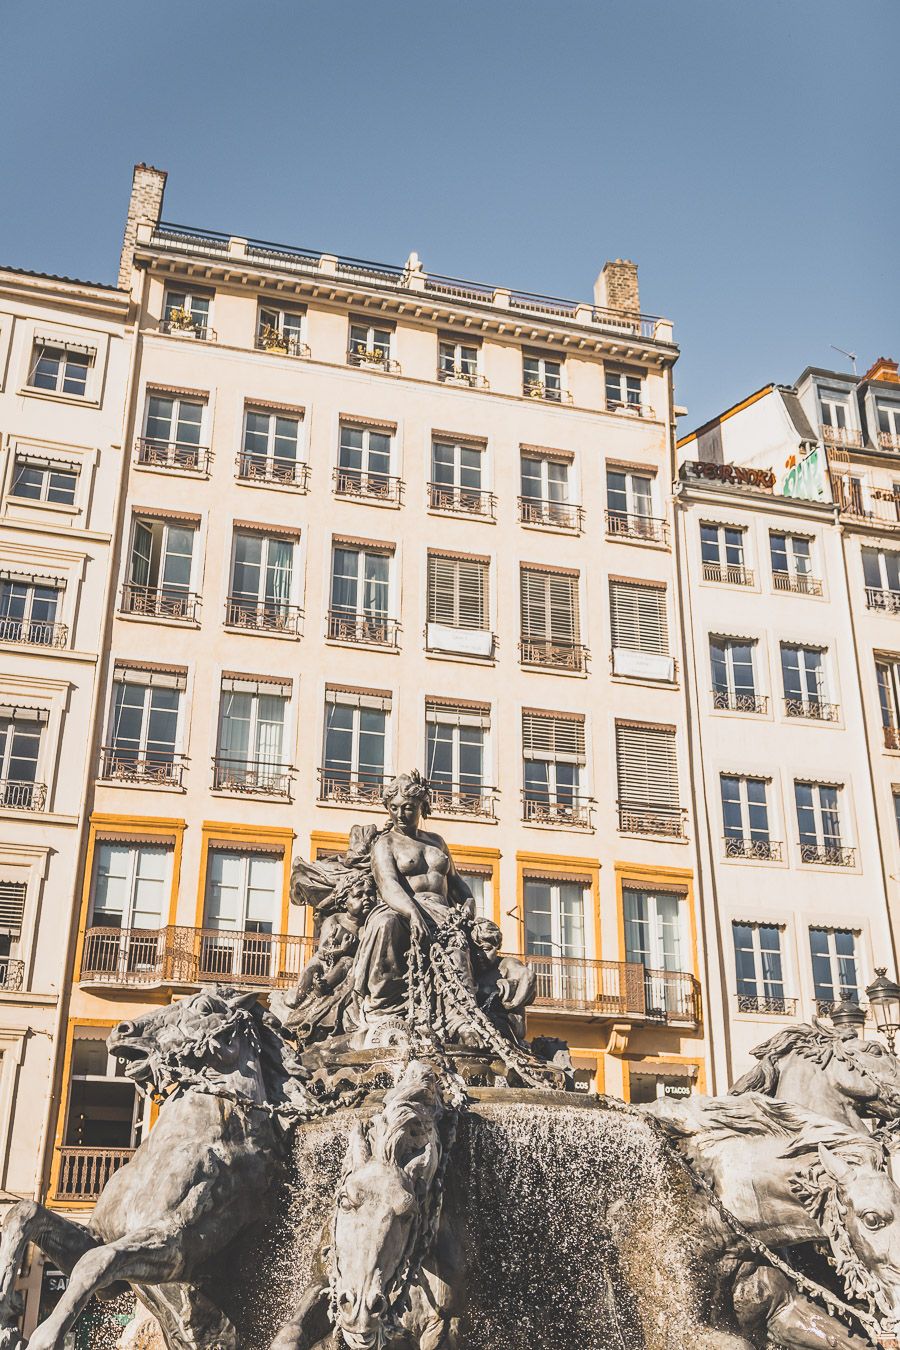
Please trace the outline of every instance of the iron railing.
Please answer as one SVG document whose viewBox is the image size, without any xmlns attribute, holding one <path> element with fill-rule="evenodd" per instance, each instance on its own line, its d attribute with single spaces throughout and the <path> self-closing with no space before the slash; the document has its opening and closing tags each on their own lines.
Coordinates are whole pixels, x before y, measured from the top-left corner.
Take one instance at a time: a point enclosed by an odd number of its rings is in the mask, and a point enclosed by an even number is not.
<svg viewBox="0 0 900 1350">
<path fill-rule="evenodd" d="M 293 765 L 278 763 L 274 764 L 256 760 L 244 760 L 215 755 L 213 759 L 213 790 L 227 791 L 245 795 L 265 794 L 289 799 L 291 794 L 291 780 L 295 771 Z"/>
<path fill-rule="evenodd" d="M 430 482 L 427 486 L 429 509 L 436 511 L 445 511 L 478 516 L 493 519 L 495 514 L 495 497 L 492 492 Z"/>
<path fill-rule="evenodd" d="M 273 632 L 298 636 L 303 613 L 301 606 L 275 601 L 264 601 L 238 596 L 229 596 L 226 601 L 225 625 L 243 630 Z"/>
<path fill-rule="evenodd" d="M 192 336 L 198 340 L 215 342 L 217 338 L 216 330 L 207 325 L 196 323 L 185 325 L 174 322 L 170 319 L 163 319 L 160 325 L 160 331 L 170 335 Z"/>
<path fill-rule="evenodd" d="M 587 647 L 578 643 L 565 643 L 558 641 L 527 639 L 523 638 L 519 644 L 520 660 L 523 665 L 535 665 L 558 670 L 581 672 L 585 670 L 588 651 Z"/>
<path fill-rule="evenodd" d="M 878 432 L 878 440 L 880 448 L 890 451 L 900 451 L 900 434 L 882 431 Z"/>
<path fill-rule="evenodd" d="M 704 580 L 725 584 L 740 586 L 753 586 L 755 581 L 754 571 L 742 565 L 704 561 L 702 565 L 702 573 Z"/>
<path fill-rule="evenodd" d="M 895 614 L 900 613 L 900 591 L 870 587 L 866 586 L 866 603 L 868 608 Z"/>
<path fill-rule="evenodd" d="M 856 848 L 835 844 L 808 843 L 801 841 L 799 845 L 802 863 L 846 867 L 855 866 Z"/>
<path fill-rule="evenodd" d="M 324 765 L 318 769 L 319 785 L 319 800 L 344 804 L 360 803 L 381 805 L 381 798 L 385 780 L 384 774 L 366 773 L 355 773 L 351 770 L 340 767 L 333 768 Z"/>
<path fill-rule="evenodd" d="M 729 858 L 741 858 L 762 861 L 782 861 L 782 842 L 768 839 L 747 837 L 725 836 L 724 841 L 725 856 Z"/>
<path fill-rule="evenodd" d="M 148 929 L 97 926 L 86 929 L 79 975 L 81 982 L 124 986 L 201 984 L 222 979 L 267 988 L 293 988 L 317 945 L 312 937 L 271 933 L 176 926 Z"/>
<path fill-rule="evenodd" d="M 699 1023 L 701 1011 L 699 984 L 690 973 L 648 969 L 638 963 L 528 954 L 523 959 L 535 974 L 537 985 L 535 1007 L 551 1007 L 558 1010 L 595 1015 L 619 1016 L 663 1022 L 684 1022 L 695 1025 Z"/>
<path fill-rule="evenodd" d="M 55 1198 L 59 1200 L 82 1201 L 92 1201 L 98 1198 L 112 1175 L 129 1162 L 136 1152 L 135 1148 L 99 1148 L 87 1146 L 63 1146 L 58 1149 L 59 1159 Z"/>
<path fill-rule="evenodd" d="M 208 474 L 213 455 L 209 448 L 183 442 L 171 441 L 148 437 L 138 437 L 136 442 L 137 462 L 139 466 Z"/>
<path fill-rule="evenodd" d="M 580 506 L 569 503 L 521 496 L 517 498 L 520 523 L 562 529 L 582 531 L 584 523 L 584 509 Z"/>
<path fill-rule="evenodd" d="M 351 642 L 384 647 L 396 647 L 399 627 L 399 621 L 382 614 L 339 610 L 330 610 L 328 614 L 327 635 L 330 640 Z"/>
<path fill-rule="evenodd" d="M 664 545 L 668 545 L 668 523 L 665 519 L 620 511 L 607 508 L 605 512 L 607 534 L 611 537 L 655 543 Z"/>
<path fill-rule="evenodd" d="M 787 697 L 784 701 L 785 715 L 790 718 L 799 718 L 811 720 L 833 722 L 839 720 L 839 705 L 815 699 L 807 699 Z"/>
<path fill-rule="evenodd" d="M 0 991 L 10 992 L 19 991 L 23 988 L 25 964 L 23 960 L 5 956 L 0 958 Z"/>
<path fill-rule="evenodd" d="M 545 381 L 524 379 L 523 384 L 523 395 L 526 397 L 556 404 L 565 404 L 569 405 L 573 403 L 573 397 L 570 391 L 553 385 L 548 385 Z"/>
<path fill-rule="evenodd" d="M 736 994 L 738 1012 L 780 1015 L 785 1016 L 796 1016 L 798 998 L 772 995 L 744 994 Z"/>
<path fill-rule="evenodd" d="M 822 424 L 820 428 L 821 436 L 824 443 L 829 446 L 837 446 L 847 448 L 861 449 L 863 444 L 861 432 L 844 428 L 834 427 Z"/>
<path fill-rule="evenodd" d="M 172 752 L 158 752 L 134 750 L 112 746 L 101 748 L 100 776 L 102 780 L 172 786 L 181 786 L 186 756 Z"/>
<path fill-rule="evenodd" d="M 823 595 L 823 585 L 822 580 L 807 574 L 773 571 L 773 586 L 775 590 L 818 596 Z"/>
<path fill-rule="evenodd" d="M 486 377 L 478 373 L 456 368 L 449 369 L 439 365 L 437 369 L 437 379 L 441 382 L 465 385 L 471 388 L 489 390 L 490 385 Z"/>
<path fill-rule="evenodd" d="M 620 800 L 618 804 L 619 828 L 622 832 L 639 834 L 662 835 L 668 837 L 683 838 L 685 834 L 684 808 L 661 804 Z"/>
<path fill-rule="evenodd" d="M 400 363 L 377 348 L 370 349 L 358 346 L 348 349 L 347 356 L 347 361 L 349 365 L 356 367 L 375 370 L 398 375 L 402 373 Z"/>
<path fill-rule="evenodd" d="M 530 824 L 553 825 L 568 828 L 591 829 L 591 814 L 592 798 L 575 795 L 536 795 L 533 790 L 526 789 L 522 791 L 523 813 L 523 820 Z"/>
<path fill-rule="evenodd" d="M 372 500 L 399 505 L 402 491 L 402 480 L 397 476 L 355 468 L 339 467 L 334 470 L 333 477 L 335 494 L 339 496 Z"/>
<path fill-rule="evenodd" d="M 438 814 L 493 819 L 495 814 L 496 788 L 480 785 L 442 782 L 432 779 L 430 783 L 431 791 L 432 811 Z"/>
<path fill-rule="evenodd" d="M 753 692 L 747 692 L 731 690 L 713 690 L 713 709 L 718 710 L 756 714 L 766 714 L 768 710 L 768 696 L 761 696 Z"/>
<path fill-rule="evenodd" d="M 647 404 L 625 400 L 613 400 L 607 399 L 605 406 L 607 412 L 629 415 L 645 419 L 652 419 L 656 416 L 653 407 Z"/>
<path fill-rule="evenodd" d="M 58 648 L 66 647 L 68 638 L 68 625 L 51 621 L 29 620 L 6 616 L 0 618 L 0 641 L 27 645 Z"/>
<path fill-rule="evenodd" d="M 290 486 L 304 491 L 308 490 L 310 473 L 310 467 L 308 463 L 275 456 L 265 456 L 253 452 L 243 451 L 236 456 L 236 475 L 239 481 L 262 483 L 278 486 Z"/>
<path fill-rule="evenodd" d="M 39 782 L 7 779 L 0 779 L 0 806 L 11 809 L 35 811 L 42 811 L 46 808 L 47 794 L 47 785 Z"/>
<path fill-rule="evenodd" d="M 157 587 L 139 585 L 129 582 L 124 584 L 122 592 L 121 610 L 123 614 L 179 620 L 192 623 L 197 622 L 197 610 L 200 599 L 199 594 L 165 586 Z"/>
<path fill-rule="evenodd" d="M 295 335 L 278 333 L 274 335 L 265 335 L 259 332 L 255 339 L 255 346 L 257 350 L 262 350 L 271 354 L 298 357 L 309 358 L 311 354 L 310 346 Z"/>
</svg>

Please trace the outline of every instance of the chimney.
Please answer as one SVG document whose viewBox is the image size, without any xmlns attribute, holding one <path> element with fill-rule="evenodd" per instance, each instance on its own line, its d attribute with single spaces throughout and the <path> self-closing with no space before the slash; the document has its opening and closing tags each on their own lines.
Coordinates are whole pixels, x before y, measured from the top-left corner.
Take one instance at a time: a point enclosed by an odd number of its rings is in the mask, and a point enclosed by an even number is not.
<svg viewBox="0 0 900 1350">
<path fill-rule="evenodd" d="M 887 383 L 900 384 L 900 372 L 898 372 L 898 363 L 890 358 L 879 357 L 863 377 L 863 381 L 873 380 Z"/>
<path fill-rule="evenodd" d="M 135 164 L 121 255 L 118 279 L 119 289 L 130 290 L 134 249 L 139 225 L 144 224 L 155 226 L 160 220 L 167 173 L 143 163 Z"/>
<path fill-rule="evenodd" d="M 640 312 L 637 264 L 629 260 L 617 259 L 605 263 L 595 283 L 594 290 L 594 298 L 596 306 L 636 314 Z"/>
</svg>

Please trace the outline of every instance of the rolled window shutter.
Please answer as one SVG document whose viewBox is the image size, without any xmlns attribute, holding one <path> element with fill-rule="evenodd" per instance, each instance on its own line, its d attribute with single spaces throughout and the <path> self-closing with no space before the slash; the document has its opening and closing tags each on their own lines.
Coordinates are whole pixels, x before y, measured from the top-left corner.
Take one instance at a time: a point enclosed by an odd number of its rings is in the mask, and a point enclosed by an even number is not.
<svg viewBox="0 0 900 1350">
<path fill-rule="evenodd" d="M 480 560 L 448 557 L 436 554 L 428 554 L 428 622 L 451 627 L 482 630 L 488 627 L 488 564 Z"/>
<path fill-rule="evenodd" d="M 490 709 L 454 705 L 432 700 L 426 700 L 426 723 L 480 728 L 484 730 L 490 730 Z"/>
<path fill-rule="evenodd" d="M 525 711 L 523 715 L 523 752 L 526 759 L 553 762 L 570 762 L 584 765 L 586 761 L 585 738 L 585 724 L 583 718 L 559 717 L 549 714 Z"/>
<path fill-rule="evenodd" d="M 580 628 L 578 598 L 578 578 L 569 574 L 551 572 L 523 567 L 521 571 L 521 616 L 523 640 L 551 642 L 561 645 L 572 645 L 580 642 Z"/>
<path fill-rule="evenodd" d="M 546 640 L 548 624 L 546 581 L 545 574 L 522 568 L 521 573 L 521 612 L 522 638 L 526 640 Z"/>
<path fill-rule="evenodd" d="M 613 648 L 626 649 L 661 655 L 669 655 L 669 640 L 665 588 L 618 581 L 610 581 L 610 609 Z"/>
<path fill-rule="evenodd" d="M 675 733 L 671 730 L 617 723 L 616 730 L 617 774 L 620 801 L 625 804 L 678 808 L 680 804 L 675 739 Z"/>
<path fill-rule="evenodd" d="M 548 579 L 548 592 L 550 616 L 550 638 L 552 642 L 565 645 L 578 643 L 580 634 L 577 578 L 569 575 L 559 575 L 549 574 Z"/>
<path fill-rule="evenodd" d="M 27 884 L 23 882 L 0 881 L 0 931 L 12 935 L 20 935 L 22 927 L 27 890 Z"/>
</svg>

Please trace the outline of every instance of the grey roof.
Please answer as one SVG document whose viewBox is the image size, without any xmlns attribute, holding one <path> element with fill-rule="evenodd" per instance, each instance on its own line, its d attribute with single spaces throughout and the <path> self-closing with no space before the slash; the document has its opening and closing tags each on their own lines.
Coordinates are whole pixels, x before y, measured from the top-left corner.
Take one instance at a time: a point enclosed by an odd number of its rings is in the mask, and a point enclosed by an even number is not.
<svg viewBox="0 0 900 1350">
<path fill-rule="evenodd" d="M 58 274 L 54 274 L 17 267 L 11 265 L 0 263 L 0 272 L 8 272 L 20 275 L 63 282 L 64 283 L 115 292 L 125 295 L 127 293 L 115 285 L 70 277 Z"/>
<path fill-rule="evenodd" d="M 788 415 L 801 440 L 806 441 L 817 441 L 818 437 L 808 419 L 797 394 L 791 389 L 780 387 L 780 392 Z"/>
<path fill-rule="evenodd" d="M 859 377 L 851 372 L 843 371 L 836 371 L 825 368 L 813 367 L 806 367 L 794 383 L 795 387 L 801 384 L 807 376 L 816 376 L 835 379 L 855 386 L 858 381 Z"/>
</svg>

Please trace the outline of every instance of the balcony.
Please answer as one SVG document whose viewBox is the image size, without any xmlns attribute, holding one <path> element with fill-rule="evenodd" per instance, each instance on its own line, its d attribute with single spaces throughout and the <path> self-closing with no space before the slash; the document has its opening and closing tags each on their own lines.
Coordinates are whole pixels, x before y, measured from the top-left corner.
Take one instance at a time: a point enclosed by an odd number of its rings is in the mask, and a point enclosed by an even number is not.
<svg viewBox="0 0 900 1350">
<path fill-rule="evenodd" d="M 0 957 L 0 993 L 21 991 L 24 983 L 24 960 L 7 957 Z"/>
<path fill-rule="evenodd" d="M 5 616 L 0 618 L 0 641 L 30 646 L 64 648 L 68 639 L 68 625 L 51 621 L 27 620 Z"/>
<path fill-rule="evenodd" d="M 804 574 L 793 574 L 786 572 L 773 571 L 773 587 L 776 591 L 789 592 L 814 596 L 823 596 L 823 585 L 821 579 Z"/>
<path fill-rule="evenodd" d="M 137 464 L 142 467 L 155 468 L 196 473 L 207 475 L 213 457 L 209 448 L 178 441 L 164 441 L 156 438 L 140 437 L 136 440 Z"/>
<path fill-rule="evenodd" d="M 730 690 L 713 690 L 713 710 L 764 715 L 768 713 L 768 696 L 758 696 L 755 692 L 750 692 Z"/>
<path fill-rule="evenodd" d="M 521 496 L 517 498 L 520 522 L 525 524 L 572 531 L 581 532 L 584 524 L 584 511 L 582 507 L 565 502 L 560 502 Z"/>
<path fill-rule="evenodd" d="M 129 1162 L 136 1152 L 135 1148 L 123 1148 L 119 1149 L 64 1145 L 58 1150 L 59 1162 L 55 1199 L 74 1201 L 96 1201 L 112 1175 Z"/>
<path fill-rule="evenodd" d="M 310 467 L 307 463 L 275 456 L 265 456 L 248 452 L 240 452 L 236 458 L 236 476 L 239 481 L 265 484 L 281 487 L 291 487 L 306 492 L 309 485 Z"/>
<path fill-rule="evenodd" d="M 606 961 L 528 954 L 523 959 L 536 976 L 537 992 L 534 1007 L 591 1016 L 622 1017 L 657 1022 L 698 1024 L 700 1020 L 700 991 L 698 983 L 690 973 L 650 970 L 637 963 Z"/>
<path fill-rule="evenodd" d="M 396 649 L 399 621 L 381 614 L 338 610 L 330 610 L 328 614 L 327 629 L 327 636 L 330 640 Z"/>
<path fill-rule="evenodd" d="M 900 613 L 900 591 L 876 588 L 866 586 L 866 604 L 869 609 L 882 611 L 886 613 L 895 614 Z"/>
<path fill-rule="evenodd" d="M 570 405 L 574 402 L 571 393 L 567 390 L 539 380 L 524 380 L 523 385 L 523 395 L 526 397 L 556 404 L 565 404 Z"/>
<path fill-rule="evenodd" d="M 181 787 L 186 758 L 182 754 L 134 750 L 118 747 L 105 747 L 101 749 L 100 776 L 102 780 L 160 786 Z"/>
<path fill-rule="evenodd" d="M 397 375 L 402 374 L 399 362 L 391 358 L 388 352 L 378 347 L 370 348 L 357 344 L 347 351 L 347 363 L 352 366 Z"/>
<path fill-rule="evenodd" d="M 862 449 L 863 443 L 861 432 L 849 429 L 820 425 L 821 440 L 829 447 L 835 446 L 846 449 Z"/>
<path fill-rule="evenodd" d="M 429 482 L 427 486 L 428 498 L 428 508 L 433 511 L 448 512 L 476 516 L 492 520 L 495 516 L 495 495 L 490 492 Z"/>
<path fill-rule="evenodd" d="M 295 935 L 172 926 L 155 929 L 138 929 L 110 927 L 90 927 L 85 934 L 79 978 L 82 983 L 127 987 L 169 985 L 188 986 L 223 980 L 266 988 L 289 988 L 295 986 L 316 945 L 314 939 Z"/>
<path fill-rule="evenodd" d="M 809 843 L 801 841 L 800 846 L 801 863 L 839 867 L 853 867 L 855 863 L 855 848 L 833 843 L 826 844 L 814 843 Z"/>
<path fill-rule="evenodd" d="M 798 1000 L 794 997 L 748 994 L 736 994 L 737 1012 L 744 1013 L 776 1015 L 792 1017 L 796 1015 Z"/>
<path fill-rule="evenodd" d="M 724 850 L 726 858 L 738 858 L 759 861 L 781 861 L 783 855 L 781 842 L 768 839 L 746 837 L 724 836 Z"/>
<path fill-rule="evenodd" d="M 665 519 L 607 509 L 605 513 L 607 535 L 613 538 L 654 543 L 668 546 L 668 524 Z"/>
<path fill-rule="evenodd" d="M 281 355 L 299 358 L 309 358 L 311 354 L 310 347 L 294 333 L 285 333 L 264 324 L 255 337 L 255 348 L 274 355 Z"/>
<path fill-rule="evenodd" d="M 200 598 L 199 594 L 169 587 L 140 586 L 129 582 L 122 587 L 121 613 L 128 615 L 168 619 L 194 623 L 198 621 L 198 606 Z"/>
<path fill-rule="evenodd" d="M 526 823 L 580 829 L 590 829 L 592 799 L 575 795 L 540 796 L 527 789 L 522 792 L 523 812 L 523 819 Z"/>
<path fill-rule="evenodd" d="M 814 699 L 814 700 L 791 698 L 784 698 L 784 707 L 786 718 L 799 718 L 816 721 L 835 722 L 839 720 L 839 705 Z"/>
<path fill-rule="evenodd" d="M 655 410 L 649 405 L 638 402 L 606 399 L 605 408 L 606 412 L 652 420 L 655 416 Z"/>
<path fill-rule="evenodd" d="M 168 335 L 198 340 L 215 342 L 217 338 L 216 330 L 203 324 L 170 317 L 162 321 L 160 325 L 160 331 Z"/>
<path fill-rule="evenodd" d="M 402 489 L 402 480 L 395 476 L 352 468 L 336 467 L 333 476 L 335 494 L 340 497 L 362 500 L 376 501 L 383 504 L 400 505 Z"/>
<path fill-rule="evenodd" d="M 350 805 L 355 804 L 376 805 L 380 807 L 382 803 L 382 794 L 385 778 L 383 774 L 363 773 L 354 775 L 350 768 L 325 766 L 318 769 L 319 785 L 319 801 Z"/>
<path fill-rule="evenodd" d="M 495 819 L 495 788 L 472 784 L 447 783 L 432 779 L 430 783 L 431 790 L 432 810 L 434 814 L 484 819 Z"/>
<path fill-rule="evenodd" d="M 241 596 L 229 596 L 226 601 L 225 626 L 245 631 L 277 633 L 292 636 L 299 636 L 303 610 L 297 605 L 271 601 L 263 602 Z"/>
<path fill-rule="evenodd" d="M 878 432 L 878 444 L 881 449 L 892 452 L 900 452 L 900 434 L 882 431 Z"/>
<path fill-rule="evenodd" d="M 523 639 L 519 644 L 520 660 L 522 665 L 532 666 L 578 673 L 584 672 L 586 666 L 587 652 L 586 646 L 576 643 L 563 643 L 543 640 Z"/>
<path fill-rule="evenodd" d="M 447 367 L 437 366 L 437 378 L 439 382 L 463 386 L 475 389 L 490 390 L 490 385 L 486 377 L 474 371 L 467 370 L 460 366 Z"/>
<path fill-rule="evenodd" d="M 685 837 L 684 808 L 663 804 L 640 802 L 618 801 L 619 830 L 625 833 L 663 836 L 680 839 Z"/>
<path fill-rule="evenodd" d="M 22 780 L 0 779 L 0 807 L 9 809 L 24 810 L 39 812 L 45 810 L 47 797 L 47 785 L 42 783 Z"/>
<path fill-rule="evenodd" d="M 900 727 L 888 726 L 883 726 L 883 736 L 885 748 L 892 750 L 900 750 Z"/>
<path fill-rule="evenodd" d="M 213 759 L 213 790 L 236 793 L 242 795 L 256 795 L 275 796 L 290 800 L 292 777 L 295 771 L 293 765 L 268 763 L 256 760 L 240 760 L 216 755 Z"/>
<path fill-rule="evenodd" d="M 755 584 L 755 576 L 753 570 L 737 564 L 725 564 L 703 561 L 702 566 L 703 580 L 724 584 L 749 587 Z"/>
</svg>

